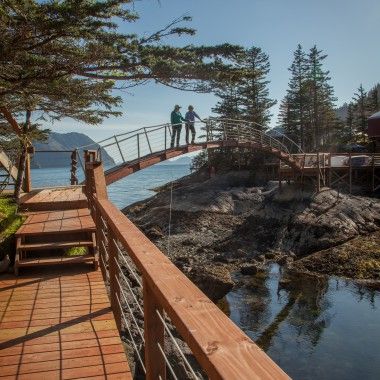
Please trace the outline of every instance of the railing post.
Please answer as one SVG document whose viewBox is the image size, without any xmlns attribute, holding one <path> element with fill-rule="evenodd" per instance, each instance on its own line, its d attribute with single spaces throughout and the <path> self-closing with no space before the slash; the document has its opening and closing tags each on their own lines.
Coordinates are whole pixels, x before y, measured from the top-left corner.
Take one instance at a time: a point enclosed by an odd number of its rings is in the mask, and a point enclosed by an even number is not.
<svg viewBox="0 0 380 380">
<path fill-rule="evenodd" d="M 124 157 L 118 141 L 117 138 L 117 137 L 115 134 L 114 137 L 116 143 L 119 150 L 119 152 L 121 156 L 123 162 L 125 162 L 125 158 Z"/>
<path fill-rule="evenodd" d="M 167 148 L 167 126 L 166 124 L 164 130 L 165 128 L 165 139 L 164 137 L 165 145 L 165 151 Z"/>
<path fill-rule="evenodd" d="M 148 145 L 150 152 L 152 155 L 152 150 L 148 136 L 147 131 L 146 133 L 146 129 L 144 126 L 144 131 Z"/>
<path fill-rule="evenodd" d="M 146 380 L 166 379 L 166 368 L 165 361 L 158 346 L 159 343 L 162 349 L 164 351 L 164 327 L 157 314 L 156 309 L 161 313 L 163 312 L 155 300 L 155 297 L 148 285 L 147 281 L 143 277 L 143 292 L 144 314 L 144 328 L 145 352 Z"/>
<path fill-rule="evenodd" d="M 320 156 L 318 151 L 317 153 L 317 191 L 320 192 L 320 186 L 321 188 L 320 183 Z"/>
<path fill-rule="evenodd" d="M 117 327 L 120 332 L 121 328 L 121 312 L 118 300 L 120 300 L 120 281 L 119 272 L 117 264 L 118 260 L 118 249 L 116 245 L 117 243 L 115 239 L 112 231 L 108 226 L 108 235 L 109 263 L 110 295 L 111 305 L 114 315 Z"/>
<path fill-rule="evenodd" d="M 349 194 L 351 194 L 352 190 L 352 157 L 351 157 L 352 155 L 350 151 L 349 156 Z"/>
<path fill-rule="evenodd" d="M 140 135 L 141 134 L 137 133 L 137 145 L 138 155 L 138 159 L 140 159 Z"/>
<path fill-rule="evenodd" d="M 77 150 L 75 149 L 71 154 L 71 177 L 70 179 L 71 185 L 78 185 L 77 170 L 78 159 L 77 154 Z"/>
<path fill-rule="evenodd" d="M 85 189 L 88 201 L 91 209 L 92 209 L 93 205 L 93 198 L 95 191 L 94 178 L 94 174 L 92 168 L 90 164 L 94 162 L 95 160 L 96 155 L 96 151 L 90 150 L 85 150 L 84 152 L 85 170 Z"/>
</svg>

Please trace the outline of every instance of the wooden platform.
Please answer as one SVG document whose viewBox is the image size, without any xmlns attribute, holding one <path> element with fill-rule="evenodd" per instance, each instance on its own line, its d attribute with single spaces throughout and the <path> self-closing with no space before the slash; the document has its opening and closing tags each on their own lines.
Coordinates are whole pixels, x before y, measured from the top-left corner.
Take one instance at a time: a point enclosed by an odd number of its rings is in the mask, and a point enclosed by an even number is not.
<svg viewBox="0 0 380 380">
<path fill-rule="evenodd" d="M 20 267 L 24 267 L 48 265 L 76 264 L 82 262 L 92 262 L 96 270 L 98 266 L 98 260 L 96 250 L 95 225 L 88 208 L 83 209 L 76 209 L 56 211 L 29 213 L 29 215 L 22 225 L 15 234 L 16 238 L 15 274 L 17 275 Z M 87 247 L 87 254 L 83 254 L 79 256 L 71 257 L 62 256 L 64 250 L 71 247 Z M 31 252 L 38 251 L 48 251 L 61 250 L 61 256 L 54 255 L 48 256 L 45 254 L 35 257 L 31 257 Z"/>
<path fill-rule="evenodd" d="M 23 195 L 20 199 L 20 211 L 25 212 L 46 211 L 63 210 L 83 208 L 87 208 L 88 204 L 86 196 L 83 191 L 83 186 L 67 186 L 69 187 L 57 188 L 38 189 Z"/>
<path fill-rule="evenodd" d="M 30 214 L 26 220 L 16 233 L 16 237 L 30 235 L 42 235 L 47 234 L 85 232 L 95 232 L 95 225 L 90 214 L 90 210 L 86 208 L 78 209 L 56 211 L 42 212 Z"/>
<path fill-rule="evenodd" d="M 132 379 L 129 367 L 110 306 L 105 286 L 100 271 L 93 271 L 91 267 L 83 264 L 78 267 L 62 267 L 58 269 L 44 268 L 35 269 L 20 277 L 6 276 L 0 277 L 0 379 L 36 380 L 75 379 Z"/>
</svg>

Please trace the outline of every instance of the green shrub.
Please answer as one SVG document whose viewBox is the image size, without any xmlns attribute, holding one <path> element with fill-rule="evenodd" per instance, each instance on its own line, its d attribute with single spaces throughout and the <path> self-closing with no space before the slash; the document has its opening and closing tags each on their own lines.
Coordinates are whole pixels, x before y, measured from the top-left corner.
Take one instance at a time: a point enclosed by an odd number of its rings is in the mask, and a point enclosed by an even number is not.
<svg viewBox="0 0 380 380">
<path fill-rule="evenodd" d="M 12 197 L 1 196 L 0 199 L 0 259 L 3 259 L 6 254 L 8 254 L 12 262 L 14 261 L 15 253 L 15 242 L 14 235 L 25 219 L 25 217 L 17 214 L 17 205 Z"/>
</svg>

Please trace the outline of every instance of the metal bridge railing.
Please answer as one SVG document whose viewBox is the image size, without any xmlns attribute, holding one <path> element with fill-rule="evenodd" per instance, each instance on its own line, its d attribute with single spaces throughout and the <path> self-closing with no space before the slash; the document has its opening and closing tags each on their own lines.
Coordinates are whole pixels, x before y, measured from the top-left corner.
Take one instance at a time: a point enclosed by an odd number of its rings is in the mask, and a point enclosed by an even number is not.
<svg viewBox="0 0 380 380">
<path fill-rule="evenodd" d="M 249 143 L 269 149 L 275 149 L 288 155 L 302 152 L 299 146 L 284 135 L 277 133 L 274 137 L 270 131 L 266 132 L 259 124 L 238 120 L 207 118 L 204 123 L 198 121 L 194 123 L 196 134 L 196 144 L 203 144 L 213 142 L 228 141 L 236 143 Z M 153 153 L 163 152 L 171 148 L 172 128 L 172 124 L 162 124 L 152 126 L 144 127 L 127 132 L 112 136 L 99 142 L 76 148 L 81 152 L 85 150 L 97 150 L 99 160 L 105 152 L 112 157 L 117 165 L 138 160 Z M 180 146 L 186 145 L 185 137 L 186 131 L 185 123 L 183 123 L 181 133 Z"/>
</svg>

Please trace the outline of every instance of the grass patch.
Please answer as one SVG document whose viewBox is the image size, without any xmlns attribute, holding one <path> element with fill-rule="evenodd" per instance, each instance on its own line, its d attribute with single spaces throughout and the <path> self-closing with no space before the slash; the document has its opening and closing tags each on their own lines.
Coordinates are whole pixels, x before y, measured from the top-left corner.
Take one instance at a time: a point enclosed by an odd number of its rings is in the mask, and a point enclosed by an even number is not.
<svg viewBox="0 0 380 380">
<path fill-rule="evenodd" d="M 2 196 L 4 197 L 0 197 L 0 259 L 3 259 L 7 253 L 13 262 L 15 253 L 15 245 L 14 234 L 22 224 L 25 218 L 17 214 L 17 205 L 12 197 Z"/>
<path fill-rule="evenodd" d="M 72 247 L 68 249 L 67 249 L 65 253 L 66 256 L 72 257 L 77 256 L 81 256 L 87 254 L 87 248 L 85 247 Z"/>
</svg>

